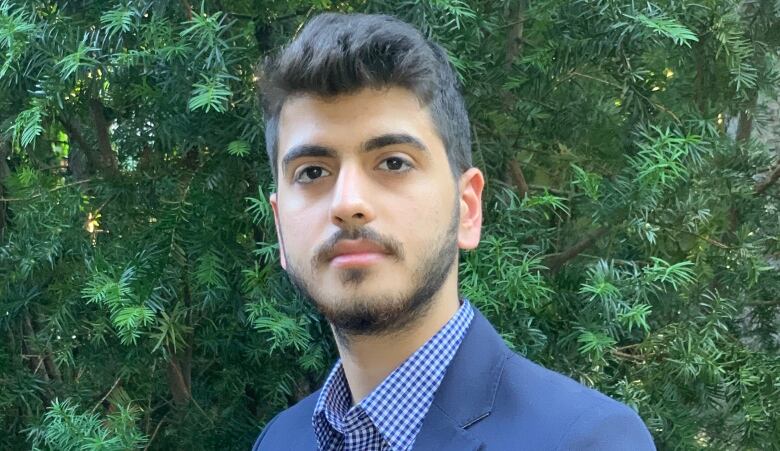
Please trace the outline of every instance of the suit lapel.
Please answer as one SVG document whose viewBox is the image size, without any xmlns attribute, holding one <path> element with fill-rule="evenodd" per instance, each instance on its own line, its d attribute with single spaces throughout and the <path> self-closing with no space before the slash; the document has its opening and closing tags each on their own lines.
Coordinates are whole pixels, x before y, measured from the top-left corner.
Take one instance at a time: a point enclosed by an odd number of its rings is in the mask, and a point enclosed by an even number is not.
<svg viewBox="0 0 780 451">
<path fill-rule="evenodd" d="M 413 450 L 421 450 L 474 451 L 478 450 L 482 446 L 482 442 L 474 437 L 468 432 L 460 427 L 437 406 L 433 403 L 426 416 L 423 425 L 414 442 Z"/>
<path fill-rule="evenodd" d="M 415 442 L 414 449 L 425 450 L 431 449 L 462 450 L 478 450 L 482 443 L 468 431 L 468 427 L 488 417 L 492 409 L 504 365 L 511 352 L 491 325 L 478 310 L 474 307 L 474 317 L 468 331 L 448 368 L 444 378 L 435 395 L 433 402 Z"/>
</svg>

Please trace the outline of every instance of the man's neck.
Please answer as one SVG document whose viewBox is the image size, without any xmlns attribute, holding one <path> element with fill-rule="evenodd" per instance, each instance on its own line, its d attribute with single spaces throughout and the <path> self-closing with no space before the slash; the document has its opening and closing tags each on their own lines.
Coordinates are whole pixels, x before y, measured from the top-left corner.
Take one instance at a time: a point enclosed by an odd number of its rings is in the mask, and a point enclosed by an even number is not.
<svg viewBox="0 0 780 451">
<path fill-rule="evenodd" d="M 337 344 L 345 374 L 353 400 L 353 405 L 357 404 L 370 394 L 385 378 L 443 327 L 455 314 L 459 307 L 459 302 L 457 284 L 445 284 L 424 317 L 399 334 L 372 336 L 350 337 L 349 346 L 345 346 L 337 340 Z"/>
</svg>

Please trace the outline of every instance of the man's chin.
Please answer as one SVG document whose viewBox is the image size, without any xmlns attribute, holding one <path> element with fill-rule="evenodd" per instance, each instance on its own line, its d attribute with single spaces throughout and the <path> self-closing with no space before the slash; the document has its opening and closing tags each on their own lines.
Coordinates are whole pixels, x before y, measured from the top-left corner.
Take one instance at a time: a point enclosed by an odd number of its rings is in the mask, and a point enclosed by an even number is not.
<svg viewBox="0 0 780 451">
<path fill-rule="evenodd" d="M 342 296 L 335 296 L 311 300 L 317 309 L 334 328 L 344 333 L 352 335 L 375 335 L 394 332 L 403 329 L 415 317 L 414 308 L 403 301 L 404 297 L 399 298 L 397 289 L 387 293 L 368 293 L 358 289 L 348 293 L 344 292 Z"/>
<path fill-rule="evenodd" d="M 326 313 L 338 316 L 362 314 L 366 312 L 374 312 L 378 316 L 386 316 L 390 315 L 392 311 L 403 310 L 404 306 L 398 304 L 398 300 L 391 300 L 388 294 L 397 296 L 399 292 L 387 293 L 383 296 L 381 292 L 374 292 L 359 288 L 347 290 L 340 290 L 332 296 L 316 299 L 312 299 L 314 306 L 324 314 Z"/>
</svg>

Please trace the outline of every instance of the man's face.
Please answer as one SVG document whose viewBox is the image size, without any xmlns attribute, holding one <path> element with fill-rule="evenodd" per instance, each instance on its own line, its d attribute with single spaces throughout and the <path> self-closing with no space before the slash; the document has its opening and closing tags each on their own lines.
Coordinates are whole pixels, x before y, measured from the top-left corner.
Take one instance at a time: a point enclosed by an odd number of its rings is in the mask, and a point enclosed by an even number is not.
<svg viewBox="0 0 780 451">
<path fill-rule="evenodd" d="M 353 94 L 324 99 L 309 95 L 296 96 L 287 100 L 280 114 L 278 141 L 278 192 L 271 195 L 281 253 L 281 262 L 296 287 L 312 301 L 337 330 L 351 334 L 375 334 L 398 330 L 426 311 L 444 283 L 457 283 L 457 247 L 472 248 L 478 244 L 481 221 L 481 192 L 483 181 L 478 169 L 472 168 L 457 181 L 453 179 L 444 146 L 433 125 L 428 111 L 409 90 L 394 87 L 382 90 L 365 89 Z"/>
</svg>

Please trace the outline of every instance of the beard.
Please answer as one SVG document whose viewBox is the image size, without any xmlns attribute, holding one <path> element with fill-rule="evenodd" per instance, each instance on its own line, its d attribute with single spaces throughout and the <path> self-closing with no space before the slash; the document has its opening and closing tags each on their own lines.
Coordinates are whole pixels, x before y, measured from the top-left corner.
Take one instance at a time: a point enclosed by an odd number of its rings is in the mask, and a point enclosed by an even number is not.
<svg viewBox="0 0 780 451">
<path fill-rule="evenodd" d="M 457 236 L 460 215 L 458 198 L 450 222 L 445 232 L 414 268 L 410 288 L 406 293 L 395 293 L 378 296 L 365 296 L 357 295 L 347 298 L 325 300 L 302 272 L 292 264 L 292 260 L 287 256 L 287 271 L 289 279 L 300 295 L 313 304 L 332 326 L 336 335 L 346 343 L 351 336 L 375 336 L 392 334 L 403 330 L 425 315 L 430 308 L 436 295 L 443 286 L 458 255 Z M 382 245 L 397 263 L 405 259 L 403 246 L 394 239 L 382 236 L 371 229 L 364 227 L 350 231 L 342 229 L 324 244 L 318 248 L 311 262 L 311 275 L 321 265 L 328 264 L 327 256 L 335 244 L 342 239 L 366 239 Z M 352 268 L 341 271 L 339 275 L 342 284 L 356 287 L 366 279 L 370 270 L 365 268 Z"/>
</svg>

